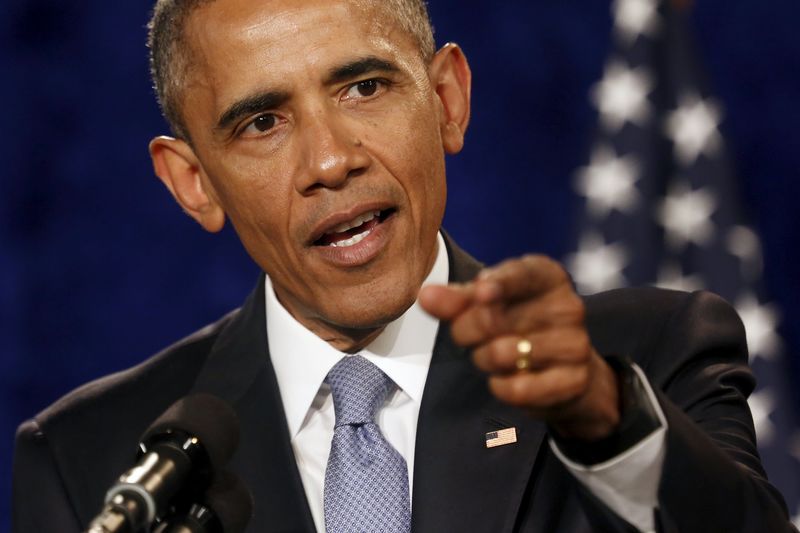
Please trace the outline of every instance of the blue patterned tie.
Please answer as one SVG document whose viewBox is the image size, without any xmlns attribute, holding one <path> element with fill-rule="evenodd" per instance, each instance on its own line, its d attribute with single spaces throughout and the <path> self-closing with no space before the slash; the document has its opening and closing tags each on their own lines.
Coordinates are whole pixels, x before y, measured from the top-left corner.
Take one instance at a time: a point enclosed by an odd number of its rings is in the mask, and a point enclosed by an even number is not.
<svg viewBox="0 0 800 533">
<path fill-rule="evenodd" d="M 385 439 L 375 421 L 375 414 L 384 403 L 393 383 L 379 368 L 361 356 L 350 356 L 344 358 L 333 367 L 326 379 L 332 390 L 336 422 L 325 476 L 324 497 L 324 510 L 327 533 L 409 533 L 411 520 L 407 466 L 406 462 L 396 449 Z"/>
</svg>

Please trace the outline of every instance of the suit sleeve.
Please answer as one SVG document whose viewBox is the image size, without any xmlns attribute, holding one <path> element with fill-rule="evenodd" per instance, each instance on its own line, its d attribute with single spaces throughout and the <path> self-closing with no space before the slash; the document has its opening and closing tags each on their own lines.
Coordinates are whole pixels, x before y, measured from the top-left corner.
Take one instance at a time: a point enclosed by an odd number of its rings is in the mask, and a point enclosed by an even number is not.
<svg viewBox="0 0 800 533">
<path fill-rule="evenodd" d="M 747 364 L 747 351 L 743 325 L 734 310 L 721 299 L 709 293 L 694 293 L 665 324 L 659 346 L 652 349 L 659 355 L 651 360 L 648 372 L 667 420 L 666 452 L 659 490 L 658 527 L 662 532 L 707 532 L 711 531 L 772 532 L 796 531 L 789 522 L 786 508 L 780 493 L 768 482 L 757 451 L 755 433 L 747 399 L 754 386 L 754 380 Z"/>
<path fill-rule="evenodd" d="M 29 420 L 20 426 L 17 433 L 13 469 L 12 533 L 60 532 L 67 533 L 82 531 L 46 437 L 35 420 Z"/>
</svg>

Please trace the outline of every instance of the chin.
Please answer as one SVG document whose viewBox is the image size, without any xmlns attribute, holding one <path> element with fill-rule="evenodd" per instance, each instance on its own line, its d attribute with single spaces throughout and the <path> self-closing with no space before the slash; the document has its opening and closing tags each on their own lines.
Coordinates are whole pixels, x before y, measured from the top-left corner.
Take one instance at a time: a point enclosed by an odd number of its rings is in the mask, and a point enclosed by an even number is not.
<svg viewBox="0 0 800 533">
<path fill-rule="evenodd" d="M 401 316 L 414 304 L 419 289 L 415 290 L 393 291 L 386 291 L 376 295 L 369 290 L 367 295 L 361 294 L 357 297 L 350 298 L 329 315 L 331 323 L 338 327 L 353 330 L 370 330 L 384 327 Z"/>
</svg>

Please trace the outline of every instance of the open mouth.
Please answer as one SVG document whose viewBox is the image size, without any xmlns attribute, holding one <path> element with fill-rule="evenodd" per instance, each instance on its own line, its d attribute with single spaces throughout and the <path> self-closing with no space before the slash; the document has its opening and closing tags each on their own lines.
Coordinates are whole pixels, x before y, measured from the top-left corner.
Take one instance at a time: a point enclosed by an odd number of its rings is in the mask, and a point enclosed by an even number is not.
<svg viewBox="0 0 800 533">
<path fill-rule="evenodd" d="M 368 211 L 360 215 L 349 221 L 340 224 L 327 231 L 320 237 L 313 242 L 313 246 L 327 246 L 340 248 L 354 246 L 370 235 L 374 229 L 395 213 L 394 209 Z"/>
</svg>

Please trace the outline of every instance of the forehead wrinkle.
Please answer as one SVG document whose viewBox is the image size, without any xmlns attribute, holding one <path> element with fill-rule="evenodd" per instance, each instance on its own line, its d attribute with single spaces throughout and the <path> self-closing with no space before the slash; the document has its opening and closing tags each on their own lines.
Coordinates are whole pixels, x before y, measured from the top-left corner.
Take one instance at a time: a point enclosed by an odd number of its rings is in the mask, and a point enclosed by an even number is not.
<svg viewBox="0 0 800 533">
<path fill-rule="evenodd" d="M 270 70 L 271 64 L 269 54 L 261 54 L 258 49 L 253 49 L 253 39 L 242 38 L 235 19 L 226 22 L 226 16 L 217 16 L 209 7 L 201 16 L 195 16 L 187 26 L 187 48 L 191 49 L 191 65 L 188 69 L 193 75 L 186 75 L 186 87 L 203 90 L 209 93 L 212 104 L 212 118 L 216 119 L 225 106 L 242 94 L 250 92 L 262 92 L 273 89 L 277 92 L 285 87 L 275 88 L 262 86 L 243 90 L 234 83 L 224 82 L 225 78 L 236 79 L 237 66 L 245 63 L 247 69 Z M 258 48 L 271 47 L 272 43 L 258 44 Z M 224 4 L 224 2 L 216 2 L 213 4 Z M 237 94 L 230 94 L 234 90 Z"/>
<path fill-rule="evenodd" d="M 187 24 L 187 40 L 192 50 L 192 65 L 185 85 L 203 89 L 210 95 L 213 109 L 211 118 L 216 120 L 227 105 L 246 94 L 268 91 L 291 92 L 289 77 L 315 83 L 318 79 L 309 79 L 327 72 L 333 62 L 344 63 L 356 56 L 373 55 L 389 59 L 419 83 L 427 74 L 427 68 L 413 64 L 418 54 L 399 54 L 398 44 L 418 48 L 413 36 L 401 28 L 392 15 L 378 5 L 358 0 L 353 0 L 338 4 L 330 4 L 282 6 L 280 12 L 269 12 L 264 9 L 246 9 L 243 15 L 236 12 L 236 5 L 222 1 L 212 2 L 198 9 Z M 350 55 L 344 54 L 337 59 L 327 55 L 330 43 L 344 33 L 358 39 L 351 48 Z M 312 28 L 305 31 L 307 39 L 305 48 L 292 45 L 302 28 Z M 243 69 L 257 75 L 240 76 Z"/>
<path fill-rule="evenodd" d="M 204 65 L 210 74 L 215 67 L 223 72 L 245 62 L 248 68 L 265 70 L 272 69 L 282 77 L 285 73 L 280 70 L 299 71 L 295 66 L 301 63 L 291 58 L 300 56 L 307 64 L 317 50 L 324 50 L 330 39 L 332 29 L 343 24 L 332 24 L 330 19 L 335 19 L 337 11 L 339 20 L 346 19 L 345 15 L 349 12 L 346 5 L 325 6 L 291 7 L 272 14 L 259 11 L 238 17 L 230 17 L 226 12 L 215 14 L 212 7 L 225 2 L 216 2 L 207 6 L 204 16 L 194 16 L 191 31 L 196 55 L 205 58 Z M 323 38 L 310 42 L 305 50 L 296 49 L 282 45 L 297 39 L 298 30 L 309 27 L 323 29 L 327 35 L 321 34 Z M 209 56 L 214 58 L 214 64 L 208 61 Z M 293 57 L 285 55 L 292 49 Z"/>
<path fill-rule="evenodd" d="M 259 17 L 242 28 L 238 28 L 234 35 L 239 35 L 244 40 L 262 40 L 265 28 L 268 31 L 278 26 L 285 29 L 283 37 L 295 37 L 300 29 L 305 26 L 320 27 L 326 27 L 324 21 L 348 14 L 350 10 L 343 3 L 333 6 L 325 5 L 314 7 L 310 6 L 287 8 L 278 13 Z M 276 35 L 275 39 L 282 38 Z"/>
<path fill-rule="evenodd" d="M 260 48 L 282 48 L 281 43 L 287 43 L 297 39 L 301 28 L 323 28 L 329 36 L 324 43 L 308 43 L 316 49 L 324 46 L 338 27 L 349 26 L 342 21 L 358 22 L 363 26 L 364 36 L 379 36 L 389 50 L 393 41 L 408 39 L 410 43 L 415 40 L 408 32 L 402 29 L 396 19 L 383 5 L 372 0 L 345 0 L 345 2 L 333 4 L 323 2 L 313 5 L 282 6 L 280 12 L 270 13 L 263 9 L 249 11 L 243 15 L 237 15 L 235 6 L 222 1 L 212 2 L 197 9 L 186 26 L 191 26 L 193 40 L 205 49 L 225 54 L 228 60 L 239 58 L 231 44 L 243 44 L 246 51 L 253 52 Z M 215 45 L 215 41 L 223 43 L 224 47 Z"/>
</svg>

